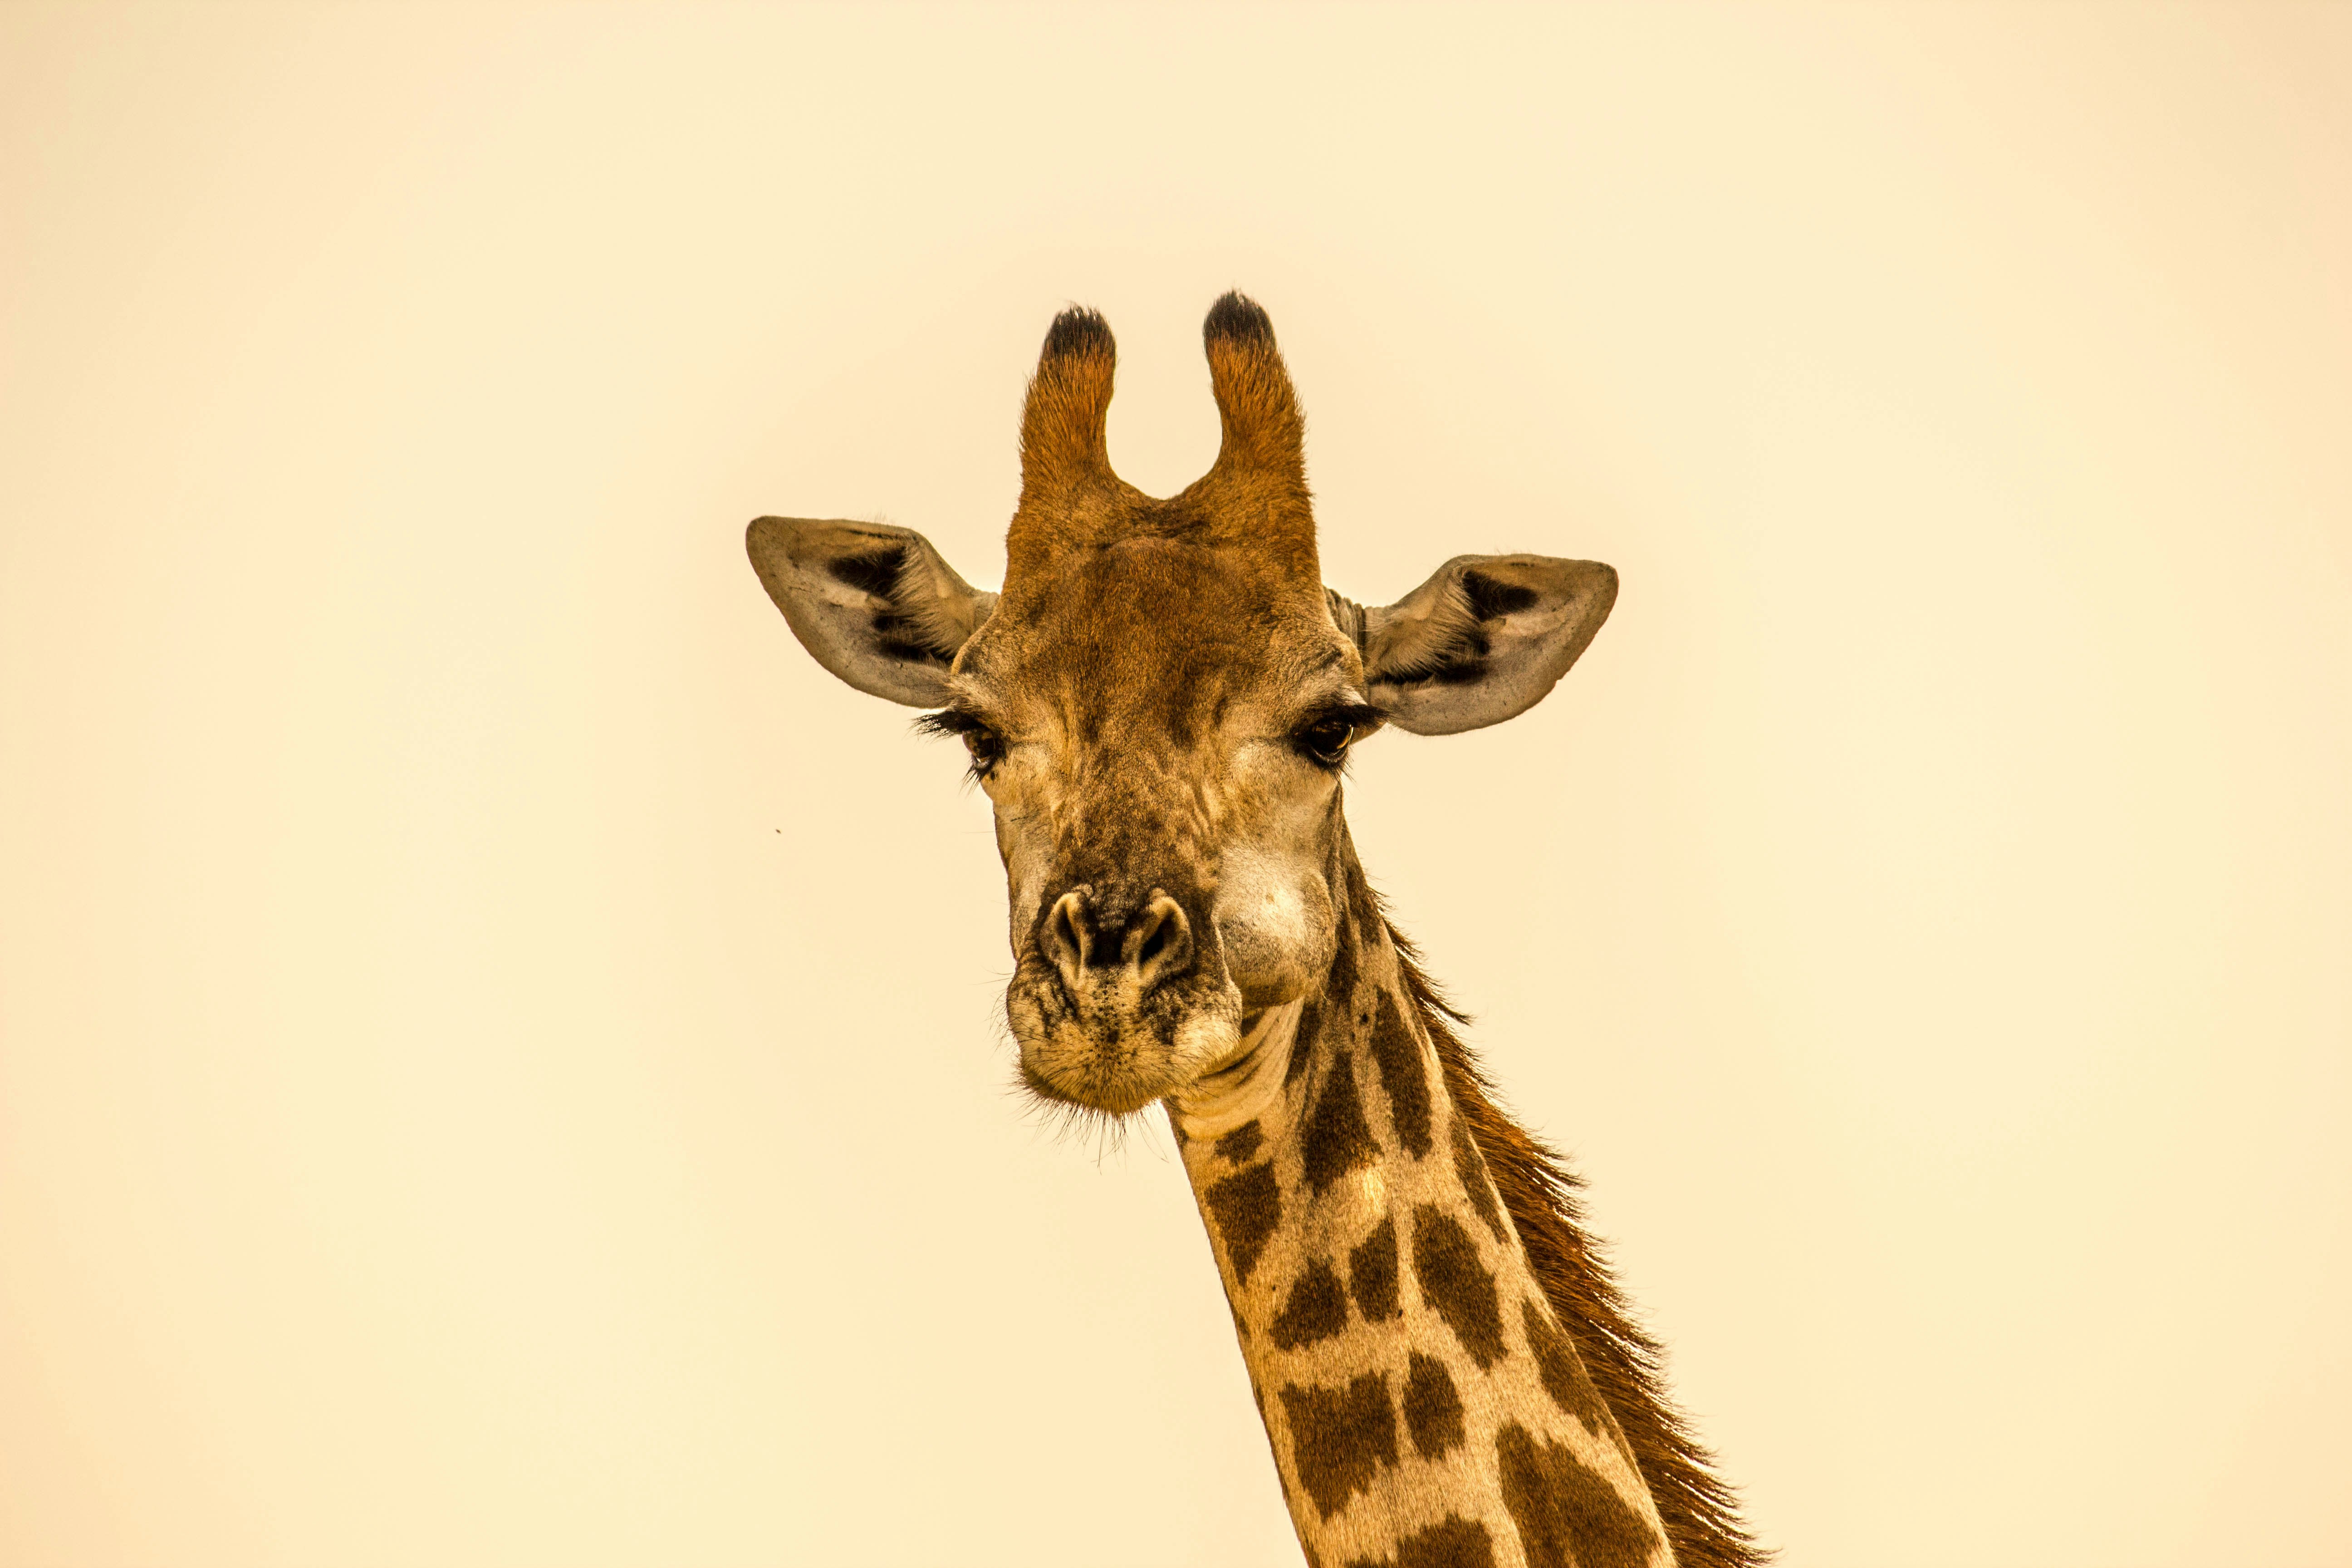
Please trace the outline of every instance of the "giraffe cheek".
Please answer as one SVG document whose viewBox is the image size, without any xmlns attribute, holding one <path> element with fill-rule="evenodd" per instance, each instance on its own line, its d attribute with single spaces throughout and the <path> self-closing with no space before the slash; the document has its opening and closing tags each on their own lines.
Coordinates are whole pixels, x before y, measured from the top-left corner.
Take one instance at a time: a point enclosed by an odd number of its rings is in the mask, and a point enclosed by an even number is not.
<svg viewBox="0 0 2352 1568">
<path fill-rule="evenodd" d="M 1230 975 L 1252 1011 L 1300 996 L 1329 962 L 1335 925 L 1328 895 L 1320 881 L 1284 875 L 1255 856 L 1228 855 L 1217 901 L 1216 918 Z"/>
</svg>

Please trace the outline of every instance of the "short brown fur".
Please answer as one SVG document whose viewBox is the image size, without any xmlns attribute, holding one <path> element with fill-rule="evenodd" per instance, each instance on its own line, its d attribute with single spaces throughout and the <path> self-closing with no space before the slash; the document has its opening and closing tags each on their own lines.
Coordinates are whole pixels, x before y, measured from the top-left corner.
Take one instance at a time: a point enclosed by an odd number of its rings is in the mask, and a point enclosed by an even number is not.
<svg viewBox="0 0 2352 1568">
<path fill-rule="evenodd" d="M 1058 320 L 1027 392 L 1022 428 L 1023 489 L 1007 539 L 1006 598 L 1018 605 L 1075 556 L 1128 538 L 1165 538 L 1230 549 L 1263 565 L 1290 597 L 1321 595 L 1311 502 L 1303 468 L 1304 423 L 1293 387 L 1261 310 L 1230 294 L 1212 314 L 1203 334 L 1223 432 L 1219 458 L 1207 473 L 1171 499 L 1155 500 L 1118 479 L 1108 465 L 1105 437 L 1115 374 L 1115 350 L 1109 330 L 1093 311 L 1070 311 Z"/>
</svg>

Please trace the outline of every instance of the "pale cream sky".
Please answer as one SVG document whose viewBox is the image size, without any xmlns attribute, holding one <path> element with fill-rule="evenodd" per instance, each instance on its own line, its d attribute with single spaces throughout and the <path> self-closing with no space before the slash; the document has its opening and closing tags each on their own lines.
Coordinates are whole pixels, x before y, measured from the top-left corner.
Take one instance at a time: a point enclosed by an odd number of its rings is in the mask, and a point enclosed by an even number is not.
<svg viewBox="0 0 2352 1568">
<path fill-rule="evenodd" d="M 1367 744 L 1349 794 L 1359 846 L 1528 1121 L 1575 1152 L 1629 1287 L 1672 1352 L 1673 1384 L 1791 1568 L 2352 1563 L 2352 10 L 2341 7 L 866 8 L 12 5 L 0 9 L 0 1561 L 8 1564 L 1295 1563 L 1297 1558 L 1200 1225 L 1162 1131 L 1108 1152 L 1047 1136 L 1008 1089 L 1002 877 L 958 754 L 824 675 L 794 644 L 741 556 L 751 515 L 880 516 L 924 530 L 976 584 L 999 577 L 1019 393 L 1047 320 L 1073 300 L 1105 310 L 1122 345 L 1112 455 L 1130 481 L 1172 491 L 1214 454 L 1198 321 L 1233 286 L 1269 307 L 1306 405 L 1328 577 L 1359 600 L 1391 599 L 1465 550 L 1606 559 L 1625 582 L 1610 626 L 1550 700 L 1495 731 Z"/>
</svg>

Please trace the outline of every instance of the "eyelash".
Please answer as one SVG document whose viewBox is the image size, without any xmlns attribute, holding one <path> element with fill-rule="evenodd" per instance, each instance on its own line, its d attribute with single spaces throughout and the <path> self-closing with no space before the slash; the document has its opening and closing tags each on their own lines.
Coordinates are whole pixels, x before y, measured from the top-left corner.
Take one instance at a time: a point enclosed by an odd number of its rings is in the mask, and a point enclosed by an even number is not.
<svg viewBox="0 0 2352 1568">
<path fill-rule="evenodd" d="M 1337 772 L 1344 763 L 1354 741 L 1380 721 L 1379 712 L 1368 707 L 1353 705 L 1323 710 L 1310 716 L 1292 733 L 1293 745 L 1308 763 L 1328 772 Z M 1329 737 L 1338 732 L 1336 743 Z"/>
<path fill-rule="evenodd" d="M 1381 721 L 1380 712 L 1368 707 L 1352 705 L 1314 713 L 1292 732 L 1292 743 L 1300 755 L 1314 765 L 1334 773 L 1343 765 L 1355 740 Z M 930 735 L 955 736 L 963 742 L 971 759 L 970 771 L 974 778 L 985 780 L 1003 755 L 1004 746 L 1001 734 L 976 716 L 951 708 L 917 720 L 917 730 Z"/>
<path fill-rule="evenodd" d="M 916 721 L 916 728 L 923 733 L 941 736 L 951 735 L 962 740 L 971 757 L 970 773 L 974 779 L 985 780 L 1003 753 L 1003 740 L 996 731 L 971 714 L 952 709 L 924 716 Z"/>
</svg>

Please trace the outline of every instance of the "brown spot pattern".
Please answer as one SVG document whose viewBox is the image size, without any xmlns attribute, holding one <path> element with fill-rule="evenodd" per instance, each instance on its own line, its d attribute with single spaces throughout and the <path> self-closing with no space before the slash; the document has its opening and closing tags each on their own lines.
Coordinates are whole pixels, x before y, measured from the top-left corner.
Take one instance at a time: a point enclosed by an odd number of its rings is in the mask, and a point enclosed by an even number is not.
<svg viewBox="0 0 2352 1568">
<path fill-rule="evenodd" d="M 1218 1232 L 1223 1239 L 1237 1285 L 1244 1283 L 1280 1220 L 1281 1205 L 1279 1187 L 1270 1161 L 1213 1184 L 1204 1190 L 1204 1200 Z"/>
<path fill-rule="evenodd" d="M 1385 921 L 1378 899 L 1373 893 L 1360 861 L 1351 853 L 1343 862 L 1341 869 L 1347 891 L 1346 906 L 1358 921 L 1376 932 Z M 1377 942 L 1368 940 L 1366 945 L 1376 946 Z"/>
<path fill-rule="evenodd" d="M 1318 1259 L 1309 1264 L 1294 1283 L 1288 1297 L 1271 1327 L 1273 1341 L 1278 1348 L 1290 1352 L 1337 1335 L 1346 1328 L 1348 1319 L 1347 1298 L 1339 1280 L 1328 1262 Z"/>
<path fill-rule="evenodd" d="M 1483 1265 L 1471 1235 L 1454 1218 L 1433 1205 L 1423 1205 L 1414 1213 L 1412 1262 L 1423 1295 L 1457 1338 L 1482 1372 L 1505 1354 L 1496 1284 L 1493 1274 Z"/>
<path fill-rule="evenodd" d="M 1493 1568 L 1495 1560 L 1491 1537 L 1484 1525 L 1455 1514 L 1436 1524 L 1401 1540 L 1392 1557 L 1352 1559 L 1345 1568 Z"/>
<path fill-rule="evenodd" d="M 1539 1443 L 1517 1422 L 1502 1426 L 1496 1442 L 1505 1505 L 1517 1529 L 1529 1568 L 1644 1568 L 1658 1542 L 1656 1536 L 1601 1475 L 1583 1465 L 1565 1443 Z"/>
<path fill-rule="evenodd" d="M 1506 1240 L 1503 1216 L 1483 1159 L 1464 1120 L 1457 1116 L 1453 1122 L 1452 1143 L 1457 1175 L 1478 1216 L 1498 1242 Z"/>
<path fill-rule="evenodd" d="M 1329 1520 L 1355 1493 L 1369 1493 L 1377 1469 L 1397 1464 L 1395 1418 L 1383 1375 L 1367 1373 L 1353 1379 L 1345 1388 L 1286 1386 L 1278 1394 L 1291 1432 L 1293 1469 L 1323 1519 Z"/>
<path fill-rule="evenodd" d="M 1582 1183 L 1555 1152 L 1516 1124 L 1496 1107 L 1474 1054 L 1453 1027 L 1459 1021 L 1416 964 L 1410 942 L 1391 928 L 1399 977 L 1440 1065 L 1442 1094 L 1452 1115 L 1468 1123 L 1500 1194 L 1514 1233 L 1524 1242 L 1532 1274 L 1574 1336 L 1586 1368 L 1635 1455 L 1676 1561 L 1684 1568 L 1761 1568 L 1767 1560 L 1740 1521 L 1738 1497 L 1714 1468 L 1713 1458 L 1666 1397 L 1655 1363 L 1659 1347 L 1633 1318 L 1601 1250 L 1587 1231 L 1579 1195 Z"/>
<path fill-rule="evenodd" d="M 1398 1288 L 1399 1251 L 1393 1218 L 1385 1215 L 1369 1237 L 1349 1252 L 1349 1289 L 1359 1310 L 1369 1323 L 1381 1321 L 1401 1314 Z"/>
<path fill-rule="evenodd" d="M 1327 1020 L 1336 1021 L 1335 1037 L 1344 1040 L 1350 1030 L 1357 967 L 1354 947 L 1356 931 L 1344 922 L 1339 933 L 1334 960 L 1322 994 L 1310 996 L 1304 1005 L 1295 1036 L 1291 1058 L 1286 1068 L 1285 1089 L 1288 1089 L 1305 1077 L 1318 1051 Z"/>
<path fill-rule="evenodd" d="M 1362 1111 L 1356 1082 L 1352 1053 L 1343 1049 L 1334 1052 L 1319 1100 L 1309 1117 L 1304 1138 L 1304 1166 L 1309 1186 L 1318 1196 L 1334 1180 L 1373 1157 L 1378 1151 Z"/>
<path fill-rule="evenodd" d="M 1360 918 L 1349 918 L 1342 922 L 1325 992 L 1339 1017 L 1345 1023 L 1354 1018 L 1353 1001 L 1359 975 L 1359 948 L 1366 937 L 1365 924 Z"/>
<path fill-rule="evenodd" d="M 1236 1164 L 1244 1163 L 1256 1152 L 1263 1142 L 1263 1133 L 1258 1122 L 1255 1119 L 1219 1138 L 1213 1145 L 1213 1152 L 1220 1158 Z"/>
<path fill-rule="evenodd" d="M 1415 1449 L 1423 1458 L 1437 1459 L 1465 1440 L 1464 1408 L 1453 1379 L 1442 1361 L 1417 1352 L 1411 1355 L 1402 1402 L 1404 1418 Z"/>
<path fill-rule="evenodd" d="M 1284 1085 L 1287 1089 L 1304 1074 L 1313 1055 L 1313 1047 L 1320 1032 L 1322 1010 L 1320 999 L 1309 998 L 1304 1005 L 1297 1026 L 1290 1057 L 1286 1066 Z"/>
<path fill-rule="evenodd" d="M 1384 991 L 1381 995 L 1380 1013 L 1370 1037 L 1370 1049 L 1391 1110 L 1392 1119 L 1403 1146 L 1416 1158 L 1427 1155 L 1433 1147 L 1431 1094 L 1421 1044 L 1400 1009 L 1395 994 Z"/>
<path fill-rule="evenodd" d="M 1575 1417 L 1593 1436 L 1605 1436 L 1623 1448 L 1623 1440 L 1591 1381 L 1572 1342 L 1534 1299 L 1522 1302 L 1522 1319 L 1527 1340 L 1537 1363 L 1541 1383 L 1556 1405 L 1565 1413 Z"/>
</svg>

